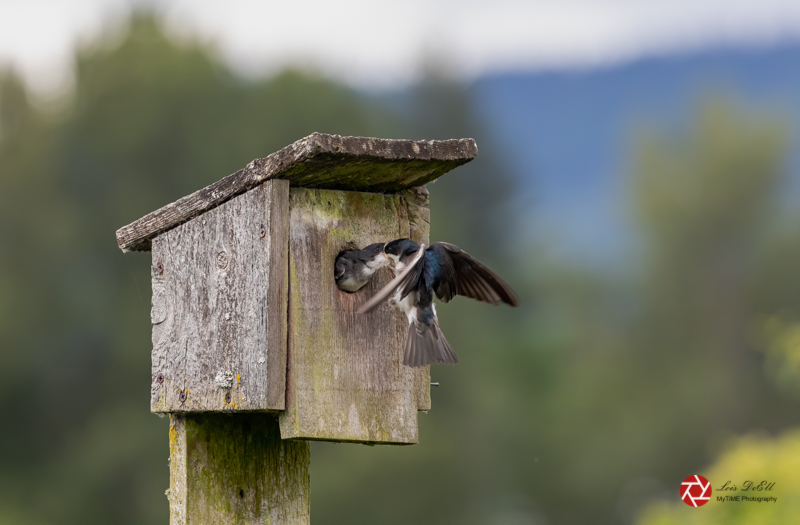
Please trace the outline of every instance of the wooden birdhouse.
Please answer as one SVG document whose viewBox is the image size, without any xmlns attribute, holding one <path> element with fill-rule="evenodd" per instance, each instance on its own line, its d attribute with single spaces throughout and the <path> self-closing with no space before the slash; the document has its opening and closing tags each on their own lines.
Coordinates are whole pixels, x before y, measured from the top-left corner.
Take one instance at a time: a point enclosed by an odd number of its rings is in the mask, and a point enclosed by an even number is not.
<svg viewBox="0 0 800 525">
<path fill-rule="evenodd" d="M 412 444 L 418 442 L 417 411 L 430 409 L 429 368 L 412 368 L 402 365 L 403 343 L 407 320 L 387 304 L 364 316 L 354 311 L 392 278 L 389 269 L 380 270 L 366 287 L 352 294 L 339 291 L 333 278 L 335 257 L 343 250 L 404 237 L 428 244 L 430 214 L 425 184 L 475 157 L 477 150 L 474 140 L 417 141 L 335 136 L 315 133 L 198 191 L 160 209 L 117 231 L 119 248 L 152 252 L 152 359 L 151 412 L 170 414 L 171 483 L 169 493 L 172 523 L 308 523 L 308 439 L 377 444 Z"/>
</svg>

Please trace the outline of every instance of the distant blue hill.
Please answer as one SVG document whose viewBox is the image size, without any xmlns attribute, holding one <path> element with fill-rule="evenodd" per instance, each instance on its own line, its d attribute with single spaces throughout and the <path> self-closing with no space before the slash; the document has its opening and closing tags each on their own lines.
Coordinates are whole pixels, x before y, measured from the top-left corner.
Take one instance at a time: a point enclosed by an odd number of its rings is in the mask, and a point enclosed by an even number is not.
<svg viewBox="0 0 800 525">
<path fill-rule="evenodd" d="M 632 237 L 626 207 L 624 176 L 634 130 L 640 123 L 654 123 L 666 126 L 680 126 L 688 121 L 704 95 L 723 92 L 750 108 L 778 111 L 794 123 L 800 123 L 800 44 L 760 50 L 721 50 L 697 54 L 649 59 L 609 68 L 574 72 L 507 73 L 480 78 L 471 88 L 483 117 L 504 148 L 511 166 L 523 180 L 524 187 L 534 195 L 534 211 L 528 220 L 531 233 L 560 239 L 557 249 L 565 256 L 587 258 L 593 263 L 618 263 L 615 258 L 624 252 Z M 800 176 L 800 141 L 792 157 L 793 172 Z"/>
</svg>

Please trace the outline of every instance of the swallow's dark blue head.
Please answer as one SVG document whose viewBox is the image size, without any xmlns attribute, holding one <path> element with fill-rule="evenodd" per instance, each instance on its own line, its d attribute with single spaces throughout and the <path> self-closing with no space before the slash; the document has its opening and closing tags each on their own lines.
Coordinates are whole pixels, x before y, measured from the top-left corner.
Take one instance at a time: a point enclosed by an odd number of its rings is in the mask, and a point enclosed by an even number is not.
<svg viewBox="0 0 800 525">
<path fill-rule="evenodd" d="M 419 245 L 410 239 L 406 238 L 401 238 L 387 243 L 384 248 L 384 253 L 396 260 L 404 256 L 412 255 L 419 250 Z"/>
</svg>

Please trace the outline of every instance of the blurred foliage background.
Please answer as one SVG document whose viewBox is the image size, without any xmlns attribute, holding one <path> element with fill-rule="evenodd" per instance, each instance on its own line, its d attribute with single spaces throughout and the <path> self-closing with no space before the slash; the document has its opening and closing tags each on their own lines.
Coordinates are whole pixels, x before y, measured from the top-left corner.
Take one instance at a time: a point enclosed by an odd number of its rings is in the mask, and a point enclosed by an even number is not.
<svg viewBox="0 0 800 525">
<path fill-rule="evenodd" d="M 149 253 L 122 254 L 115 245 L 114 230 L 314 131 L 341 134 L 421 139 L 475 137 L 481 150 L 478 159 L 431 185 L 432 239 L 456 242 L 507 278 L 523 298 L 520 309 L 491 308 L 461 299 L 441 310 L 442 327 L 463 361 L 458 367 L 434 367 L 433 411 L 420 415 L 420 444 L 410 448 L 312 444 L 312 512 L 315 522 L 349 524 L 424 524 L 787 523 L 800 521 L 800 491 L 794 478 L 800 456 L 795 414 L 800 386 L 800 244 L 798 211 L 780 199 L 792 126 L 780 115 L 754 111 L 726 96 L 709 96 L 685 130 L 647 125 L 630 137 L 629 204 L 640 237 L 629 267 L 603 273 L 549 258 L 545 246 L 513 235 L 525 229 L 512 202 L 518 184 L 475 110 L 466 87 L 433 73 L 406 96 L 393 98 L 358 92 L 309 73 L 289 71 L 267 79 L 247 80 L 231 74 L 205 44 L 169 39 L 153 15 L 135 13 L 124 35 L 113 34 L 78 49 L 75 90 L 48 108 L 32 103 L 14 71 L 0 71 L 0 395 L 5 417 L 0 439 L 0 524 L 167 523 L 167 420 L 149 414 L 150 336 Z M 711 502 L 703 515 L 676 500 L 681 479 L 696 472 L 718 481 L 751 476 L 776 481 L 781 505 L 737 507 Z"/>
</svg>

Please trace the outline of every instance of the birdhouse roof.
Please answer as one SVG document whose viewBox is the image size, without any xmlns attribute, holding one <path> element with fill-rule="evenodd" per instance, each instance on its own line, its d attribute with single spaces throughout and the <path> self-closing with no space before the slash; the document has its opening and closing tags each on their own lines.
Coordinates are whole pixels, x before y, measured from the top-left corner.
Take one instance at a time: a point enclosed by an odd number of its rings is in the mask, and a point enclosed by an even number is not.
<svg viewBox="0 0 800 525">
<path fill-rule="evenodd" d="M 288 179 L 291 186 L 300 187 L 388 193 L 392 193 L 428 183 L 456 167 L 472 160 L 478 154 L 474 139 L 462 139 L 419 141 L 343 136 L 314 133 L 266 157 L 254 160 L 245 167 L 208 186 L 159 209 L 118 230 L 116 234 L 119 248 L 125 251 L 149 251 L 153 238 L 271 179 Z"/>
</svg>

